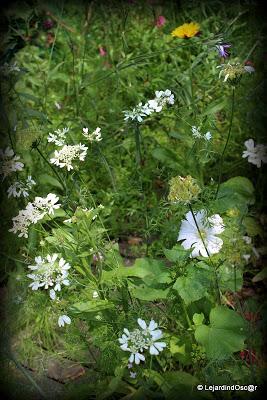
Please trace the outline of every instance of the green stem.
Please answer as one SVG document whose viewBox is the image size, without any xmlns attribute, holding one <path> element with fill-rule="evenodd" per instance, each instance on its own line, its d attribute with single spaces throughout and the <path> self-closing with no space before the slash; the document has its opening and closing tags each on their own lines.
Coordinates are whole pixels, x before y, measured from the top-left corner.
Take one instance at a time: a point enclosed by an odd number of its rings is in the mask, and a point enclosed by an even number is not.
<svg viewBox="0 0 267 400">
<path fill-rule="evenodd" d="M 135 135 L 136 153 L 136 164 L 140 166 L 142 162 L 141 149 L 141 134 L 138 123 L 137 125 L 136 123 L 135 128 Z"/>
<path fill-rule="evenodd" d="M 47 163 L 56 175 L 63 187 L 65 191 L 67 190 L 66 186 L 62 179 L 58 173 L 55 169 L 48 161 L 41 151 L 39 150 L 38 146 L 35 146 L 35 147 L 37 151 L 45 162 Z"/>
<path fill-rule="evenodd" d="M 205 249 L 210 261 L 210 263 L 213 268 L 215 281 L 216 291 L 216 295 L 218 303 L 221 304 L 220 292 L 219 287 L 217 274 L 215 265 L 213 263 L 209 252 L 207 248 L 201 232 L 194 214 L 191 204 L 189 202 L 189 208 L 194 220 L 196 226 L 200 237 Z"/>
<path fill-rule="evenodd" d="M 192 324 L 186 309 L 184 302 L 182 300 L 182 307 L 188 324 L 188 327 L 191 329 L 189 330 L 193 330 Z"/>
<path fill-rule="evenodd" d="M 215 199 L 217 198 L 221 182 L 222 173 L 222 169 L 224 161 L 224 157 L 228 143 L 230 138 L 232 127 L 234 110 L 235 98 L 235 87 L 233 87 L 232 92 L 231 112 L 230 119 L 230 123 L 227 137 L 226 142 L 221 155 L 220 161 L 219 172 L 219 176 L 217 188 L 216 192 Z"/>
</svg>

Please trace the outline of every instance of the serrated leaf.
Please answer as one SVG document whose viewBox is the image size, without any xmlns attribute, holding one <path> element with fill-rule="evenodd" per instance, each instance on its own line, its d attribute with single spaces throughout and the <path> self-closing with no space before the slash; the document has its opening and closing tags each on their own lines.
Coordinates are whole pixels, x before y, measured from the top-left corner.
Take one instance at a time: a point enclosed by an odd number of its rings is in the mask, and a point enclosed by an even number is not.
<svg viewBox="0 0 267 400">
<path fill-rule="evenodd" d="M 178 261 L 182 262 L 189 258 L 190 255 L 192 251 L 183 249 L 181 245 L 176 245 L 171 249 L 165 249 L 163 250 L 166 257 L 169 261 L 174 262 L 178 262 Z"/>
</svg>

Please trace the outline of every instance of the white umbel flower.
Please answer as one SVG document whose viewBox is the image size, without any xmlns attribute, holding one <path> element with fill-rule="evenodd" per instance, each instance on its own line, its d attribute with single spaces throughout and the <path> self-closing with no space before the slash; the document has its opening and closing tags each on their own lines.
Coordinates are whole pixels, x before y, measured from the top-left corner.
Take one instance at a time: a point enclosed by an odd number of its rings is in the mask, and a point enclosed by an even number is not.
<svg viewBox="0 0 267 400">
<path fill-rule="evenodd" d="M 144 118 L 145 117 L 150 115 L 155 112 L 160 112 L 167 104 L 172 105 L 174 104 L 174 96 L 171 91 L 168 89 L 164 91 L 157 91 L 156 90 L 154 99 L 148 100 L 148 102 L 143 105 L 141 102 L 131 111 L 124 111 L 125 116 L 124 120 L 128 120 L 130 119 L 134 121 L 135 120 L 138 122 L 142 122 Z"/>
<path fill-rule="evenodd" d="M 151 320 L 148 326 L 144 320 L 138 318 L 137 323 L 138 321 L 139 328 L 130 331 L 126 328 L 124 328 L 124 332 L 121 338 L 118 339 L 121 346 L 120 346 L 123 351 L 127 351 L 131 353 L 129 360 L 130 365 L 133 363 L 140 364 L 140 361 L 145 361 L 145 357 L 143 353 L 145 350 L 149 349 L 149 353 L 152 355 L 157 355 L 167 346 L 165 342 L 156 341 L 162 337 L 162 330 L 156 329 L 158 325 L 156 324 L 154 320 Z"/>
<path fill-rule="evenodd" d="M 182 223 L 177 241 L 183 240 L 182 245 L 185 249 L 193 249 L 190 257 L 196 257 L 198 256 L 209 257 L 205 248 L 206 245 L 207 250 L 210 255 L 215 254 L 219 252 L 223 244 L 223 240 L 216 236 L 225 230 L 222 218 L 217 214 L 216 214 L 208 218 L 205 209 L 194 213 L 197 224 L 201 233 L 201 237 L 198 230 L 191 212 L 186 213 L 186 219 L 182 221 Z M 202 238 L 205 244 L 205 247 L 203 243 Z"/>
<path fill-rule="evenodd" d="M 262 163 L 267 163 L 267 146 L 260 144 L 255 145 L 253 139 L 250 139 L 244 142 L 246 149 L 243 153 L 242 157 L 245 158 L 247 157 L 249 162 L 255 165 L 259 168 L 261 167 Z"/>
<path fill-rule="evenodd" d="M 49 193 L 45 198 L 39 197 L 35 197 L 34 202 L 29 202 L 24 210 L 20 210 L 18 215 L 12 218 L 13 223 L 13 227 L 9 231 L 17 234 L 18 232 L 18 237 L 23 237 L 28 238 L 28 229 L 31 224 L 36 224 L 40 220 L 47 214 L 54 214 L 54 210 L 58 209 L 61 205 L 57 203 L 59 199 L 55 194 Z"/>
<path fill-rule="evenodd" d="M 90 142 L 94 142 L 94 141 L 98 142 L 102 140 L 101 132 L 101 128 L 98 127 L 90 134 L 89 135 L 88 128 L 83 128 L 83 136 L 85 136 Z"/>
<path fill-rule="evenodd" d="M 50 142 L 55 143 L 56 146 L 64 146 L 66 139 L 66 134 L 68 133 L 69 129 L 70 128 L 66 127 L 65 128 L 54 131 L 54 133 L 49 133 L 49 135 L 47 139 L 49 143 Z"/>
<path fill-rule="evenodd" d="M 211 133 L 209 131 L 204 134 L 201 133 L 200 128 L 201 127 L 192 126 L 191 128 L 192 136 L 196 139 L 203 139 L 207 141 L 209 141 L 212 137 Z"/>
<path fill-rule="evenodd" d="M 10 186 L 7 191 L 8 195 L 8 198 L 12 196 L 16 198 L 17 197 L 27 197 L 29 196 L 29 192 L 36 183 L 32 178 L 31 176 L 28 176 L 26 182 L 21 181 L 17 181 Z"/>
<path fill-rule="evenodd" d="M 35 258 L 35 264 L 27 267 L 34 272 L 27 275 L 33 282 L 29 286 L 34 290 L 38 290 L 39 288 L 50 289 L 50 297 L 53 301 L 56 297 L 56 291 L 61 291 L 61 285 L 69 286 L 68 271 L 71 267 L 63 258 L 58 259 L 58 254 L 54 254 L 52 255 L 48 255 L 44 258 L 39 256 Z"/>
<path fill-rule="evenodd" d="M 5 150 L 1 149 L 0 150 L 0 161 L 1 159 L 0 168 L 0 174 L 4 175 L 3 176 L 3 179 L 13 173 L 13 172 L 20 171 L 23 169 L 24 165 L 23 163 L 18 160 L 20 160 L 20 156 L 15 155 L 14 151 L 9 147 L 8 146 Z"/>
<path fill-rule="evenodd" d="M 59 150 L 55 150 L 54 157 L 50 159 L 50 163 L 54 164 L 60 167 L 61 168 L 66 167 L 69 172 L 73 167 L 72 163 L 75 159 L 79 159 L 80 161 L 84 161 L 87 153 L 88 147 L 80 143 L 81 144 L 73 145 L 65 145 Z"/>
<path fill-rule="evenodd" d="M 63 327 L 66 324 L 71 324 L 71 320 L 70 317 L 69 317 L 66 315 L 61 315 L 58 319 L 58 323 L 59 327 Z"/>
</svg>

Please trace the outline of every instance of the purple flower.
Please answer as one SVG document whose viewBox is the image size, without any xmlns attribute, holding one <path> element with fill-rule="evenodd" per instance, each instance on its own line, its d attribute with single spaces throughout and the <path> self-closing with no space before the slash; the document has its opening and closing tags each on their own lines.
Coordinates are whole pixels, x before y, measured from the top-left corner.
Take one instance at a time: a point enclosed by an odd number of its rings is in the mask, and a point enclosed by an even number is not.
<svg viewBox="0 0 267 400">
<path fill-rule="evenodd" d="M 51 29 L 54 25 L 53 21 L 50 19 L 46 19 L 43 23 L 43 28 L 47 30 Z"/>
<path fill-rule="evenodd" d="M 218 44 L 220 45 L 216 45 L 217 50 L 218 50 L 220 56 L 224 58 L 230 57 L 229 56 L 229 52 L 228 54 L 227 49 L 231 47 L 231 45 L 229 44 Z"/>
<path fill-rule="evenodd" d="M 166 20 L 164 16 L 160 15 L 161 16 L 158 16 L 155 22 L 156 27 L 159 28 L 163 26 L 166 22 Z"/>
</svg>

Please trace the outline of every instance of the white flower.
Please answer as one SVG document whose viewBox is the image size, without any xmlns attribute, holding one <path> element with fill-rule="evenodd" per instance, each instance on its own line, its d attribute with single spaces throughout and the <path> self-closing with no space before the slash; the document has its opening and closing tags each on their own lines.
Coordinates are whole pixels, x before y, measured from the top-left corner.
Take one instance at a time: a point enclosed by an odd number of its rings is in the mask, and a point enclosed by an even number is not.
<svg viewBox="0 0 267 400">
<path fill-rule="evenodd" d="M 138 373 L 130 371 L 130 378 L 135 379 L 136 378 L 136 374 Z"/>
<path fill-rule="evenodd" d="M 192 135 L 193 137 L 198 138 L 202 138 L 202 135 L 200 131 L 200 127 L 193 126 L 191 127 Z"/>
<path fill-rule="evenodd" d="M 70 316 L 69 318 L 67 315 L 61 315 L 58 319 L 58 323 L 59 327 L 63 327 L 66 324 L 70 324 L 71 322 Z"/>
<path fill-rule="evenodd" d="M 24 165 L 22 162 L 18 161 L 20 158 L 20 156 L 15 155 L 14 151 L 10 148 L 8 146 L 5 150 L 1 149 L 0 150 L 0 158 L 1 162 L 0 169 L 0 174 L 2 174 L 4 179 L 13 172 L 20 171 L 23 169 Z"/>
<path fill-rule="evenodd" d="M 246 244 L 251 244 L 252 242 L 252 238 L 248 236 L 243 236 L 243 239 Z"/>
<path fill-rule="evenodd" d="M 244 68 L 245 72 L 251 73 L 250 74 L 255 72 L 255 68 L 253 66 L 249 65 L 245 65 Z"/>
<path fill-rule="evenodd" d="M 9 187 L 7 191 L 8 195 L 8 198 L 12 196 L 15 197 L 19 197 L 24 196 L 22 197 L 27 197 L 29 196 L 29 192 L 36 183 L 29 175 L 26 182 L 21 181 L 17 181 Z"/>
<path fill-rule="evenodd" d="M 254 145 L 254 139 L 250 139 L 244 142 L 244 143 L 247 150 L 244 151 L 242 157 L 244 158 L 248 157 L 248 162 L 249 162 L 255 165 L 259 168 L 260 168 L 262 163 L 267 163 L 267 146 L 260 144 Z"/>
<path fill-rule="evenodd" d="M 124 120 L 129 120 L 127 119 L 135 120 L 139 122 L 142 122 L 144 117 L 151 115 L 154 112 L 160 112 L 166 104 L 173 105 L 174 103 L 174 96 L 168 88 L 167 90 L 163 91 L 157 91 L 156 90 L 154 99 L 148 100 L 148 102 L 143 105 L 141 101 L 132 111 L 124 111 L 125 116 Z"/>
<path fill-rule="evenodd" d="M 211 133 L 209 131 L 205 133 L 207 134 L 204 135 L 204 139 L 207 141 L 209 141 L 212 137 Z"/>
<path fill-rule="evenodd" d="M 17 66 L 17 62 L 16 62 L 12 64 L 4 63 L 4 65 L 0 67 L 0 72 L 5 76 L 7 76 L 12 73 L 16 72 L 20 72 L 22 70 Z"/>
<path fill-rule="evenodd" d="M 53 300 L 57 297 L 55 292 L 61 290 L 61 285 L 69 286 L 69 281 L 67 278 L 68 274 L 68 270 L 71 266 L 62 258 L 58 259 L 58 254 L 48 255 L 43 259 L 39 256 L 35 258 L 35 265 L 28 266 L 29 270 L 35 271 L 27 276 L 34 281 L 28 286 L 35 290 L 44 287 L 44 289 L 48 289 L 53 286 L 49 293 L 51 299 Z"/>
<path fill-rule="evenodd" d="M 55 149 L 54 157 L 50 159 L 50 163 L 54 164 L 60 167 L 61 168 L 66 167 L 69 172 L 73 167 L 72 163 L 74 159 L 79 159 L 80 161 L 84 161 L 87 153 L 88 147 L 80 143 L 81 144 L 73 145 L 64 145 L 59 151 Z"/>
<path fill-rule="evenodd" d="M 56 146 L 64 146 L 66 139 L 66 134 L 68 133 L 69 129 L 70 128 L 66 127 L 61 130 L 59 129 L 55 131 L 54 130 L 54 135 L 53 133 L 49 133 L 48 139 L 47 137 L 48 142 L 52 142 L 55 143 Z"/>
<path fill-rule="evenodd" d="M 243 256 L 242 256 L 246 262 L 247 263 L 248 263 L 250 258 L 251 258 L 251 255 L 249 254 L 243 254 Z"/>
<path fill-rule="evenodd" d="M 83 135 L 91 142 L 97 141 L 98 142 L 102 140 L 101 132 L 101 128 L 97 127 L 95 131 L 93 131 L 90 135 L 88 132 L 88 128 L 83 128 Z"/>
<path fill-rule="evenodd" d="M 145 357 L 142 353 L 149 348 L 149 353 L 152 355 L 158 355 L 160 351 L 162 351 L 166 344 L 165 342 L 158 342 L 156 341 L 162 337 L 162 330 L 156 329 L 158 325 L 156 324 L 154 320 L 151 320 L 148 326 L 144 320 L 138 318 L 137 322 L 140 328 L 135 329 L 131 331 L 124 327 L 124 332 L 121 338 L 118 339 L 121 346 L 120 346 L 123 351 L 127 351 L 131 353 L 129 360 L 128 368 L 132 368 L 132 363 L 138 364 L 142 361 L 145 361 Z"/>
<path fill-rule="evenodd" d="M 219 252 L 223 244 L 223 240 L 216 236 L 224 231 L 224 227 L 222 218 L 217 214 L 207 218 L 206 210 L 202 210 L 197 212 L 194 212 L 195 218 L 197 222 L 198 228 L 190 211 L 186 215 L 186 219 L 182 221 L 182 223 L 177 241 L 183 240 L 182 245 L 184 249 L 188 249 L 193 248 L 191 255 L 191 257 L 196 257 L 200 255 L 204 257 L 209 257 L 205 248 L 206 245 L 209 254 L 215 254 Z M 205 246 L 204 245 L 202 239 L 204 240 Z M 200 231 L 199 234 L 198 227 Z"/>
<path fill-rule="evenodd" d="M 61 104 L 55 101 L 54 103 L 56 108 L 59 110 L 61 110 L 62 107 Z"/>
<path fill-rule="evenodd" d="M 92 295 L 93 298 L 98 298 L 99 296 L 97 291 L 94 291 Z"/>
<path fill-rule="evenodd" d="M 28 238 L 28 229 L 31 224 L 36 224 L 40 220 L 47 214 L 54 214 L 54 210 L 59 208 L 61 204 L 56 204 L 59 199 L 55 194 L 49 193 L 46 198 L 39 197 L 35 197 L 34 203 L 29 202 L 24 210 L 20 210 L 18 215 L 12 218 L 13 223 L 13 227 L 8 231 L 15 233 L 19 232 L 18 237 L 22 237 Z"/>
</svg>

